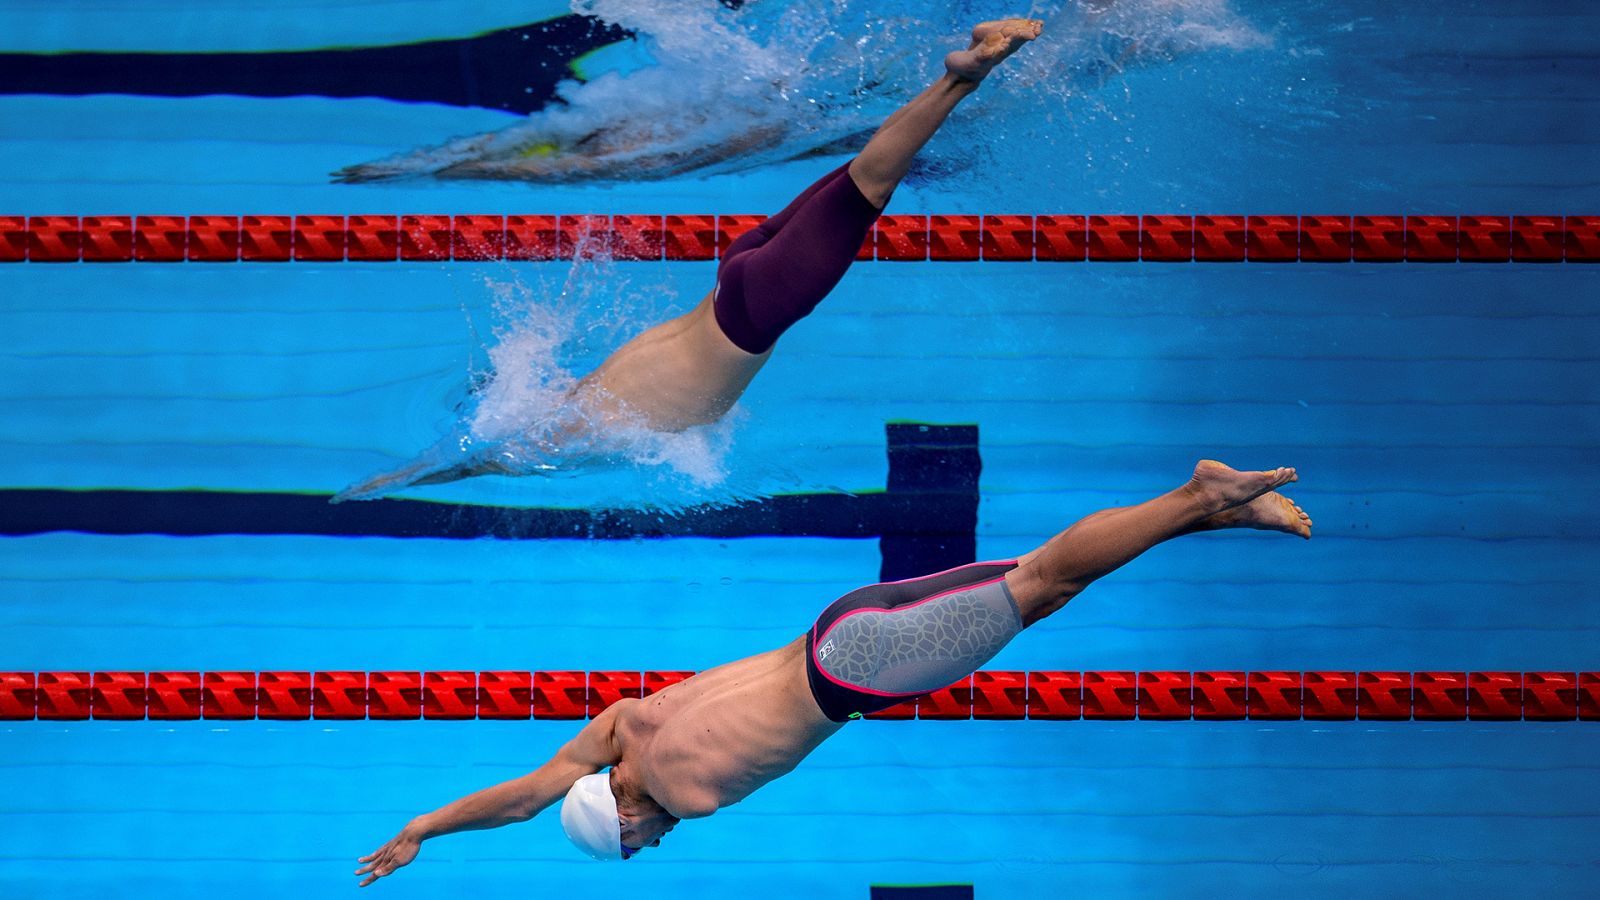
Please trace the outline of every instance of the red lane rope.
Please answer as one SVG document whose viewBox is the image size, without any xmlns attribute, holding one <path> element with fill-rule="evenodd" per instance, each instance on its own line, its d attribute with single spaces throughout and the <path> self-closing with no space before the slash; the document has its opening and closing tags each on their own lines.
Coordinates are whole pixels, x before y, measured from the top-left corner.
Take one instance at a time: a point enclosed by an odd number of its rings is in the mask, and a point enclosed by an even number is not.
<svg viewBox="0 0 1600 900">
<path fill-rule="evenodd" d="M 1600 262 L 1600 215 L 1355 216 L 1303 215 L 886 215 L 879 219 L 857 259 L 886 261 L 1323 262 Z M 0 262 L 231 262 L 541 261 L 603 256 L 623 260 L 713 260 L 737 237 L 765 219 L 764 215 L 512 215 L 0 216 Z"/>
<path fill-rule="evenodd" d="M 1531 721 L 1600 721 L 1600 672 L 1332 671 L 983 671 L 941 690 L 905 702 L 866 718 L 941 720 L 1196 720 Z M 420 719 L 467 720 L 586 719 L 623 697 L 643 697 L 695 674 L 687 671 L 562 671 L 454 671 L 0 672 L 0 720 L 393 720 Z"/>
</svg>

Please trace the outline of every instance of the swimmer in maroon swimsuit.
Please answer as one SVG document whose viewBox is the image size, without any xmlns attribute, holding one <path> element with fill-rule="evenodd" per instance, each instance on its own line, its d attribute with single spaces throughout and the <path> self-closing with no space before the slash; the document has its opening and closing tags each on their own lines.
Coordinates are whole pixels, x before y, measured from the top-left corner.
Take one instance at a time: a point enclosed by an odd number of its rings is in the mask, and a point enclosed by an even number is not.
<svg viewBox="0 0 1600 900">
<path fill-rule="evenodd" d="M 978 669 L 1022 630 L 1052 614 L 1096 581 L 1163 541 L 1199 531 L 1248 527 L 1310 538 L 1312 519 L 1275 489 L 1298 479 L 1293 468 L 1241 472 L 1210 460 L 1200 462 L 1186 485 L 1142 504 L 1096 512 L 1019 559 L 970 565 L 926 577 L 860 588 L 830 605 L 804 634 L 781 648 L 716 667 L 641 699 L 624 699 L 604 709 L 542 766 L 525 776 L 482 790 L 414 819 L 377 851 L 361 858 L 362 887 L 412 861 L 426 838 L 526 821 L 560 800 L 562 828 L 581 851 L 598 860 L 623 859 L 654 845 L 682 819 L 708 816 L 794 769 L 806 755 L 851 719 L 942 688 Z"/>
<path fill-rule="evenodd" d="M 717 421 L 732 407 L 771 354 L 775 342 L 784 331 L 811 312 L 843 276 L 911 162 L 959 102 L 974 91 L 994 67 L 1041 32 L 1038 20 L 1011 19 L 982 23 L 973 29 L 971 47 L 946 56 L 946 75 L 888 118 L 856 157 L 813 184 L 782 211 L 732 243 L 721 259 L 715 288 L 690 313 L 651 328 L 623 345 L 572 389 L 567 402 L 571 415 L 515 440 L 514 452 L 502 454 L 503 447 L 475 445 L 471 436 L 453 435 L 405 467 L 369 479 L 336 495 L 335 500 L 366 499 L 410 485 L 447 482 L 482 474 L 523 474 L 553 467 L 564 451 L 594 439 L 593 431 L 635 425 L 659 432 L 676 432 Z"/>
</svg>

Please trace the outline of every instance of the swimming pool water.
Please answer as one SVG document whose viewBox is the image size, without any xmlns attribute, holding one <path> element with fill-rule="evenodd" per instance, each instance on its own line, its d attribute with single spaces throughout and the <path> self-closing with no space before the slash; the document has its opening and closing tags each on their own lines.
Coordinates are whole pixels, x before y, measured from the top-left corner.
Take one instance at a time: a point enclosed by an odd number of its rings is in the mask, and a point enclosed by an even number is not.
<svg viewBox="0 0 1600 900">
<path fill-rule="evenodd" d="M 407 496 L 521 507 L 677 503 L 747 492 L 869 490 L 885 485 L 884 421 L 977 423 L 982 461 L 978 557 L 1021 553 L 1086 513 L 1167 490 L 1203 455 L 1245 466 L 1297 465 L 1318 533 L 1309 544 L 1257 533 L 1194 536 L 1154 550 L 1015 642 L 989 669 L 1594 671 L 1600 565 L 1591 526 L 1600 444 L 1595 270 L 1579 265 L 870 263 L 862 264 L 784 343 L 742 403 L 721 487 L 703 488 L 662 467 L 420 488 Z M 1584 896 L 1592 892 L 1600 817 L 1595 722 L 857 722 L 826 743 L 797 771 L 711 819 L 687 823 L 634 865 L 597 867 L 567 848 L 551 812 L 527 825 L 430 841 L 416 864 L 371 889 L 393 896 L 749 896 L 866 897 L 869 884 L 972 883 L 978 896 Z M 1070 95 L 1021 75 L 985 87 L 931 151 L 932 171 L 898 191 L 890 213 L 1589 214 L 1600 212 L 1599 13 L 1555 4 L 1426 3 L 1397 8 L 1311 1 L 1231 6 L 1253 38 L 1075 80 Z M 876 541 L 810 538 L 518 541 L 232 536 L 184 538 L 57 533 L 0 540 L 0 669 L 20 671 L 698 669 L 791 640 L 831 598 L 877 577 Z M 496 286 L 521 283 L 542 304 L 570 277 L 567 263 L 12 264 L 0 269 L 0 480 L 8 487 L 333 491 L 433 442 L 506 317 Z M 328 896 L 353 889 L 346 873 L 413 815 L 539 764 L 576 729 L 566 722 L 34 722 L 0 727 L 0 896 Z M 506 113 L 377 99 L 83 96 L 0 95 L 0 214 L 773 212 L 838 157 L 640 183 L 562 186 L 427 181 L 330 185 L 334 168 L 515 123 Z M 20 25 L 0 51 L 278 49 L 460 36 L 537 19 L 510 5 L 374 3 L 233 8 L 237 26 L 163 4 L 62 9 L 12 0 L 0 7 Z M 715 264 L 654 261 L 579 272 L 594 329 L 574 367 L 705 292 Z M 963 3 L 922 14 L 937 22 L 993 15 L 989 4 Z"/>
</svg>

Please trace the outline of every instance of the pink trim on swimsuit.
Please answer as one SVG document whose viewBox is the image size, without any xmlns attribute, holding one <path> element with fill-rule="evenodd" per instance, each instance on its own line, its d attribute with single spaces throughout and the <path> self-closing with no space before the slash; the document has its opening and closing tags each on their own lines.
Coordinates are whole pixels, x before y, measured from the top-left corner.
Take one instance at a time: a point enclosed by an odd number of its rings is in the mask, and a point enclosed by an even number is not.
<svg viewBox="0 0 1600 900">
<path fill-rule="evenodd" d="M 1010 565 L 1015 566 L 1019 564 L 1017 558 L 1007 560 L 997 560 L 979 561 L 955 567 L 931 574 L 889 582 L 884 582 L 880 584 L 904 584 L 916 581 L 930 580 L 946 574 L 977 566 Z"/>
</svg>

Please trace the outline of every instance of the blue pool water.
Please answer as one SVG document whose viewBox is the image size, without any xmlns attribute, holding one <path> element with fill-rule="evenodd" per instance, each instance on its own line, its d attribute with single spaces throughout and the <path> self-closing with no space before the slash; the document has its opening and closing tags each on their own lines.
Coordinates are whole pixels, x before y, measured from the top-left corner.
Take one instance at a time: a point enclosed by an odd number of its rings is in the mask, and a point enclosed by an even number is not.
<svg viewBox="0 0 1600 900">
<path fill-rule="evenodd" d="M 481 479 L 406 496 L 515 506 L 674 505 L 772 492 L 881 489 L 886 420 L 978 424 L 983 467 L 977 538 L 980 559 L 1026 551 L 1083 514 L 1168 489 L 1203 455 L 1245 466 L 1298 465 L 1319 535 L 1309 544 L 1261 534 L 1202 535 L 1157 548 L 1012 644 L 990 669 L 1589 670 L 1600 668 L 1600 562 L 1591 522 L 1600 493 L 1600 325 L 1595 270 L 1578 265 L 879 264 L 861 265 L 784 344 L 742 402 L 727 448 L 563 478 Z M 1593 896 L 1600 818 L 1596 723 L 1020 722 L 856 722 L 821 747 L 799 770 L 625 866 L 600 867 L 574 854 L 549 813 L 524 826 L 430 841 L 415 864 L 372 889 L 389 896 L 867 896 L 868 884 L 973 883 L 977 896 Z M 1054 6 L 1041 44 L 961 109 L 891 213 L 1589 214 L 1600 212 L 1600 10 L 1558 3 L 1144 2 L 1124 2 L 1110 37 Z M 0 487 L 331 491 L 411 455 L 449 427 L 473 371 L 529 316 L 554 308 L 582 323 L 557 363 L 579 371 L 647 323 L 695 303 L 712 282 L 713 263 L 657 262 L 571 267 L 566 263 L 7 265 L 0 272 Z M 877 577 L 877 541 L 809 538 L 501 542 L 278 536 L 110 537 L 66 532 L 0 540 L 0 671 L 700 669 L 788 641 L 837 595 Z M 10 722 L 0 732 L 0 897 L 332 896 L 354 889 L 347 872 L 413 815 L 542 763 L 576 728 L 563 722 L 98 722 Z M 917 90 L 960 23 L 1004 10 L 967 1 L 922 14 L 840 3 L 823 19 L 872 33 L 860 71 L 820 70 L 790 84 L 781 115 L 796 125 L 762 163 L 629 183 L 541 185 L 421 180 L 332 185 L 329 171 L 523 123 L 507 112 L 370 98 L 0 94 L 0 214 L 770 213 L 840 157 L 786 161 Z M 143 0 L 109 8 L 4 0 L 0 53 L 277 51 L 467 36 L 565 13 L 540 3 L 180 4 Z M 767 0 L 734 14 L 713 2 L 595 8 L 662 37 L 593 54 L 571 108 L 610 122 L 703 108 L 730 83 L 684 29 L 739 43 L 751 68 L 781 69 L 826 43 Z M 707 144 L 758 111 L 739 105 L 676 139 Z M 811 98 L 846 96 L 879 73 L 886 83 L 808 119 Z M 678 91 L 622 105 L 633 83 Z"/>
</svg>

